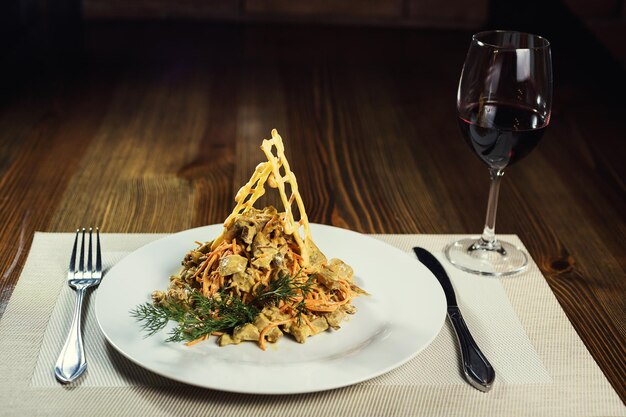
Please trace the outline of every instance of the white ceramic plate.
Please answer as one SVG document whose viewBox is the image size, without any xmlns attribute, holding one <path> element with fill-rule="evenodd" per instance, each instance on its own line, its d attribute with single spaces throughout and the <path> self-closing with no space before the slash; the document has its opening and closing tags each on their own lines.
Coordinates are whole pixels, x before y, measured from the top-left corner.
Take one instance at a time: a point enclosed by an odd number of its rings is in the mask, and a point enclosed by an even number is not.
<svg viewBox="0 0 626 417">
<path fill-rule="evenodd" d="M 178 272 L 182 258 L 199 241 L 211 240 L 221 232 L 222 225 L 214 225 L 183 231 L 153 242 L 128 255 L 107 273 L 96 293 L 96 316 L 106 339 L 125 357 L 154 373 L 191 385 L 233 392 L 264 394 L 287 394 L 320 391 L 354 384 L 383 374 L 405 363 L 430 344 L 442 327 L 445 317 L 445 296 L 439 284 L 431 273 L 419 262 L 400 250 L 365 235 L 334 227 L 312 224 L 311 231 L 317 245 L 328 258 L 340 258 L 353 267 L 356 283 L 372 295 L 355 298 L 353 302 L 358 308 L 357 313 L 344 323 L 339 331 L 328 331 L 310 338 L 300 345 L 287 335 L 263 351 L 254 343 L 250 342 L 218 348 L 214 338 L 190 347 L 183 344 L 165 342 L 169 328 L 148 338 L 128 311 L 149 300 L 154 289 L 166 289 L 170 275 Z"/>
</svg>

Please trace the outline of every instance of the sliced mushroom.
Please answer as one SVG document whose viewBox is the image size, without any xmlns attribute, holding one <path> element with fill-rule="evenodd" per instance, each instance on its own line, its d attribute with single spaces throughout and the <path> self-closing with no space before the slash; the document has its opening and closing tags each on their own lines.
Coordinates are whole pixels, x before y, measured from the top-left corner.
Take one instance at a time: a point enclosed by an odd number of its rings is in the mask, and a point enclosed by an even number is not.
<svg viewBox="0 0 626 417">
<path fill-rule="evenodd" d="M 220 261 L 219 268 L 219 274 L 225 277 L 236 273 L 240 273 L 245 271 L 247 264 L 247 258 L 243 257 L 239 255 L 231 255 L 223 257 Z"/>
</svg>

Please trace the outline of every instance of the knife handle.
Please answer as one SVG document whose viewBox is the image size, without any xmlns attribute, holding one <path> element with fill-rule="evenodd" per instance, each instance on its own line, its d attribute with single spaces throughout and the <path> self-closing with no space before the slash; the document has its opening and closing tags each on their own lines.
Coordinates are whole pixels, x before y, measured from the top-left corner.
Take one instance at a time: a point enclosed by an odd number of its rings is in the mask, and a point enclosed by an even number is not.
<svg viewBox="0 0 626 417">
<path fill-rule="evenodd" d="M 464 375 L 470 384 L 482 392 L 486 392 L 491 389 L 495 376 L 495 372 L 493 368 L 481 351 L 471 335 L 467 326 L 458 307 L 450 307 L 448 310 L 448 316 L 452 324 L 458 340 L 462 359 Z"/>
</svg>

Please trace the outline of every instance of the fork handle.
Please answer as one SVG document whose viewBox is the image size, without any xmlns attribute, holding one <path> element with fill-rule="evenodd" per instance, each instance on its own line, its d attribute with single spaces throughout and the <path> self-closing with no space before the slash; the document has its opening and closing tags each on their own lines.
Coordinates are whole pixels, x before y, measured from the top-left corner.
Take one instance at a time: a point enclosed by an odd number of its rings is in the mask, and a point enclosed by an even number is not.
<svg viewBox="0 0 626 417">
<path fill-rule="evenodd" d="M 55 366 L 55 375 L 58 380 L 64 383 L 70 383 L 79 377 L 85 370 L 87 366 L 82 339 L 81 330 L 81 321 L 83 300 L 87 287 L 77 286 L 76 291 L 77 297 L 70 329 L 66 340 Z"/>
</svg>

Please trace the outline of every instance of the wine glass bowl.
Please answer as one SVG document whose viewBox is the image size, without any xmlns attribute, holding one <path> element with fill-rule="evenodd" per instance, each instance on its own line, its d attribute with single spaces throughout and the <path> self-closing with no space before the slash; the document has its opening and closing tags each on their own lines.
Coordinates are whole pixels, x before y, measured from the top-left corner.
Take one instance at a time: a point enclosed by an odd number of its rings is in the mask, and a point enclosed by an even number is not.
<svg viewBox="0 0 626 417">
<path fill-rule="evenodd" d="M 482 236 L 478 239 L 463 239 L 448 246 L 445 252 L 449 261 L 461 269 L 478 274 L 494 276 L 509 275 L 523 270 L 528 264 L 528 256 L 514 245 L 498 240 L 495 235 L 495 223 L 500 182 L 505 168 L 525 157 L 536 147 L 550 121 L 552 94 L 552 77 L 550 43 L 544 38 L 532 34 L 510 31 L 486 31 L 473 36 L 461 74 L 457 96 L 458 123 L 463 137 L 469 146 L 489 170 L 491 182 L 486 220 Z"/>
</svg>

